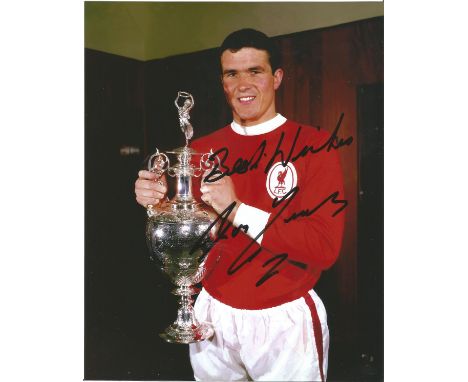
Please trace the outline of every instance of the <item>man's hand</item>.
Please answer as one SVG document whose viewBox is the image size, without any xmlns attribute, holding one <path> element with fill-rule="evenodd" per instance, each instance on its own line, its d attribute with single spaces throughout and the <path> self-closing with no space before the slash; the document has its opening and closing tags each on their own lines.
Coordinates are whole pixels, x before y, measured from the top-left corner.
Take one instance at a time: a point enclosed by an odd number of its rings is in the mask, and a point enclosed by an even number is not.
<svg viewBox="0 0 468 382">
<path fill-rule="evenodd" d="M 201 199 L 207 204 L 213 207 L 214 210 L 218 213 L 223 212 L 234 200 L 237 204 L 227 219 L 232 222 L 237 212 L 238 208 L 241 203 L 238 199 L 235 190 L 234 184 L 229 176 L 225 176 L 222 178 L 213 182 L 202 182 L 200 190 L 202 193 Z M 203 179 L 209 174 L 209 170 L 203 175 Z"/>
<path fill-rule="evenodd" d="M 167 185 L 165 175 L 160 178 L 154 173 L 146 170 L 141 170 L 138 174 L 139 176 L 135 183 L 135 187 L 136 201 L 145 208 L 149 205 L 155 205 L 159 203 L 159 201 L 165 197 L 167 190 Z"/>
</svg>

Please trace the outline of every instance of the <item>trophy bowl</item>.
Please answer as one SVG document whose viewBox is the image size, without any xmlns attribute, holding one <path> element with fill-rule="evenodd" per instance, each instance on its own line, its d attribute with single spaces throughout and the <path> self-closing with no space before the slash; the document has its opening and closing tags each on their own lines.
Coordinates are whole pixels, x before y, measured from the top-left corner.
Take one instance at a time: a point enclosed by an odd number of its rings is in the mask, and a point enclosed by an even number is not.
<svg viewBox="0 0 468 382">
<path fill-rule="evenodd" d="M 209 323 L 199 323 L 195 316 L 192 305 L 193 301 L 191 296 L 199 292 L 194 285 L 200 282 L 206 273 L 205 262 L 206 256 L 212 245 L 214 236 L 216 232 L 216 226 L 212 224 L 216 217 L 204 209 L 200 203 L 185 204 L 181 206 L 179 202 L 172 201 L 163 203 L 156 213 L 148 218 L 146 233 L 148 246 L 150 250 L 150 258 L 158 264 L 163 273 L 167 275 L 176 288 L 171 292 L 180 298 L 176 321 L 159 335 L 168 342 L 185 344 L 200 341 L 209 338 L 213 335 L 213 329 Z"/>
</svg>

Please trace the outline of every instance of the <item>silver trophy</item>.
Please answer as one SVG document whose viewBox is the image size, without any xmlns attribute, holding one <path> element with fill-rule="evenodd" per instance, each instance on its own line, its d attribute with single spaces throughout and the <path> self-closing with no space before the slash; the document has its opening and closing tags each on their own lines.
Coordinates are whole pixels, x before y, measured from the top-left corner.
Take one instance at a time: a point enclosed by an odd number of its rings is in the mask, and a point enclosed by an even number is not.
<svg viewBox="0 0 468 382">
<path fill-rule="evenodd" d="M 179 92 L 175 102 L 179 112 L 180 126 L 185 135 L 186 146 L 162 153 L 158 150 L 149 158 L 148 169 L 156 173 L 159 182 L 164 173 L 175 179 L 176 194 L 170 201 L 167 200 L 156 206 L 149 205 L 147 209 L 148 217 L 146 232 L 146 236 L 151 258 L 156 261 L 162 270 L 176 286 L 172 293 L 180 297 L 176 321 L 159 335 L 168 342 L 186 344 L 200 341 L 210 338 L 214 332 L 212 326 L 208 323 L 199 323 L 194 314 L 192 296 L 199 291 L 193 286 L 202 280 L 206 272 L 206 256 L 213 243 L 216 234 L 217 226 L 214 222 L 217 216 L 211 208 L 195 200 L 192 195 L 192 177 L 199 177 L 215 163 L 210 158 L 210 153 L 197 153 L 187 146 L 193 134 L 193 128 L 189 121 L 189 111 L 194 105 L 193 97 L 189 93 Z M 176 159 L 172 166 L 169 157 L 173 155 Z M 184 98 L 183 106 L 179 106 L 179 98 Z"/>
</svg>

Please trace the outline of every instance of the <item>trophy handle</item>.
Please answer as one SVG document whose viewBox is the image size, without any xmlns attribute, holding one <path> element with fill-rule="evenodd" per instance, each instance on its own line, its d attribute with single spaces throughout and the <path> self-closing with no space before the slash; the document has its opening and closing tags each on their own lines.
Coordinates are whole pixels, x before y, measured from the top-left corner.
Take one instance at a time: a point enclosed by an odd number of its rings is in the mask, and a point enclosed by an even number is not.
<svg viewBox="0 0 468 382">
<path fill-rule="evenodd" d="M 218 168 L 220 166 L 221 162 L 218 156 L 213 156 L 213 148 L 212 150 L 211 148 L 209 153 L 205 153 L 201 156 L 200 161 L 200 169 L 204 171 L 212 169 L 215 164 Z"/>
<path fill-rule="evenodd" d="M 161 154 L 157 148 L 156 152 L 152 155 L 148 161 L 148 170 L 155 173 L 160 176 L 166 171 L 169 166 L 170 162 L 169 159 L 166 154 L 162 153 Z"/>
<path fill-rule="evenodd" d="M 169 159 L 166 154 L 160 153 L 158 149 L 156 149 L 156 152 L 149 158 L 148 163 L 148 170 L 151 172 L 156 173 L 158 177 L 156 181 L 158 184 L 163 185 L 163 183 L 160 179 L 164 173 L 168 168 L 170 164 Z M 147 213 L 149 217 L 155 216 L 154 206 L 151 204 L 147 204 Z"/>
</svg>

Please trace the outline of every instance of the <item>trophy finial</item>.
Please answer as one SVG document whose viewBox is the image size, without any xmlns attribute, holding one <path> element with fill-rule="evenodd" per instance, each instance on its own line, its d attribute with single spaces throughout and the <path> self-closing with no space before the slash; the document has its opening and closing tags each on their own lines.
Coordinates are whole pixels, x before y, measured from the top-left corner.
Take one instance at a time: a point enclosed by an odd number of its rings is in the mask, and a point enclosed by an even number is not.
<svg viewBox="0 0 468 382">
<path fill-rule="evenodd" d="M 186 140 L 186 146 L 188 145 L 188 141 L 193 137 L 193 127 L 189 121 L 190 117 L 189 113 L 191 109 L 192 109 L 194 105 L 194 101 L 193 97 L 190 93 L 182 91 L 178 91 L 177 98 L 176 97 L 175 104 L 178 110 L 180 127 L 185 136 Z M 179 105 L 179 100 L 180 98 L 185 99 L 182 106 Z"/>
</svg>

